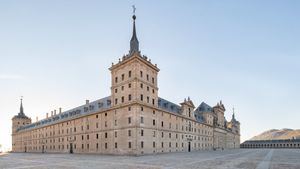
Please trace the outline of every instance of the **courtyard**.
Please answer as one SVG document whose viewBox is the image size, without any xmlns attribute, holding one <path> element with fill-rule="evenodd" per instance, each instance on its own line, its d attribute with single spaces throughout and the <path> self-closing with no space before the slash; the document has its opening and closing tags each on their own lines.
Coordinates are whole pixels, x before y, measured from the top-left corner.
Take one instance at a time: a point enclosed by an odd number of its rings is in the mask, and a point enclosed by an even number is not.
<svg viewBox="0 0 300 169">
<path fill-rule="evenodd" d="M 121 156 L 99 155 L 73 154 L 50 154 L 28 153 L 8 153 L 0 155 L 0 169 L 50 169 L 54 168 L 73 169 L 87 168 L 88 169 L 92 168 L 115 169 L 119 168 L 126 169 L 136 169 L 134 168 L 142 169 L 146 168 L 153 169 L 170 169 L 175 168 L 186 169 L 190 168 L 194 169 L 198 168 L 203 169 L 280 169 L 300 169 L 300 149 L 234 149 L 236 150 L 213 151 L 201 151 L 186 153 L 175 153 L 151 155 L 139 156 L 138 157 L 132 156 Z"/>
</svg>

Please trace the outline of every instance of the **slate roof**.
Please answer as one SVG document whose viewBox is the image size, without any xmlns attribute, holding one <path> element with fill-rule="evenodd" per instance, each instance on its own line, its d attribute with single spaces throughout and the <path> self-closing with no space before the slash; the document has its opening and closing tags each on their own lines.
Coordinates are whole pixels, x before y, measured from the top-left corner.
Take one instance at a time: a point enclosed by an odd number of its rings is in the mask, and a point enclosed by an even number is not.
<svg viewBox="0 0 300 169">
<path fill-rule="evenodd" d="M 48 118 L 46 119 L 41 120 L 37 122 L 20 127 L 17 131 L 26 129 L 30 129 L 47 125 L 52 124 L 65 120 L 69 118 L 78 117 L 80 116 L 94 113 L 98 111 L 107 109 L 111 107 L 111 97 L 109 96 L 104 98 L 103 98 L 89 103 L 88 106 L 85 104 L 80 106 L 66 111 Z"/>
</svg>

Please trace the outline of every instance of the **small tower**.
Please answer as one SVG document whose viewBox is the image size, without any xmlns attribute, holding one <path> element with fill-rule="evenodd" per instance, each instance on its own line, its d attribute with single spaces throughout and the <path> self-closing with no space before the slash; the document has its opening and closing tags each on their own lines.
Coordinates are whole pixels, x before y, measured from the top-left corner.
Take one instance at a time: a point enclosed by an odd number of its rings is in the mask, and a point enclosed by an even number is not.
<svg viewBox="0 0 300 169">
<path fill-rule="evenodd" d="M 23 100 L 21 96 L 20 102 L 21 100 L 20 108 L 20 112 L 12 118 L 12 151 L 14 152 L 18 152 L 25 151 L 26 153 L 26 147 L 24 151 L 22 148 L 22 147 L 17 140 L 16 136 L 15 135 L 18 131 L 19 128 L 28 124 L 31 124 L 31 118 L 27 117 L 24 113 L 24 111 L 22 101 Z"/>
</svg>

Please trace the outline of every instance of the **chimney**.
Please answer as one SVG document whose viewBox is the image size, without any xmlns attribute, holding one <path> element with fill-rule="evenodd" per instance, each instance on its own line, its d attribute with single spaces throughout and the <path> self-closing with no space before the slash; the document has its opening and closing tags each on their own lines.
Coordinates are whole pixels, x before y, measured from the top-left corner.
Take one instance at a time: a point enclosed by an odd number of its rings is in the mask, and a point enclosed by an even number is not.
<svg viewBox="0 0 300 169">
<path fill-rule="evenodd" d="M 48 118 L 48 113 L 46 113 L 46 118 Z"/>
<path fill-rule="evenodd" d="M 89 103 L 89 100 L 86 100 L 86 105 L 90 104 Z"/>
<path fill-rule="evenodd" d="M 60 106 L 59 111 L 59 113 L 62 113 L 62 108 Z"/>
</svg>

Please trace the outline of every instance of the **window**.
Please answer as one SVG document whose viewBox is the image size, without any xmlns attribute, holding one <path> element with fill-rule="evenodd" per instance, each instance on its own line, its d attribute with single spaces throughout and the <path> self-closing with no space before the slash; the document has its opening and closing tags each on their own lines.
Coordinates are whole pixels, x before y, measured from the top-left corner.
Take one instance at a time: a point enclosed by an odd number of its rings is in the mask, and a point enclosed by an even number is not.
<svg viewBox="0 0 300 169">
<path fill-rule="evenodd" d="M 116 105 L 118 101 L 118 100 L 116 97 L 115 102 Z"/>
<path fill-rule="evenodd" d="M 115 83 L 119 82 L 118 81 L 118 77 L 115 77 Z"/>
<path fill-rule="evenodd" d="M 147 97 L 147 102 L 148 104 L 150 99 L 148 95 Z"/>
<path fill-rule="evenodd" d="M 145 147 L 144 146 L 144 142 L 142 140 L 141 142 L 141 148 Z"/>
<path fill-rule="evenodd" d="M 144 130 L 141 130 L 141 136 L 144 136 Z"/>
<path fill-rule="evenodd" d="M 96 128 L 100 127 L 98 125 L 98 121 L 96 124 Z"/>
<path fill-rule="evenodd" d="M 146 77 L 147 81 L 149 81 L 149 74 L 147 74 Z"/>
<path fill-rule="evenodd" d="M 117 148 L 117 142 L 115 142 L 115 148 Z"/>
<path fill-rule="evenodd" d="M 99 139 L 99 135 L 97 133 L 96 135 L 96 139 Z"/>
<path fill-rule="evenodd" d="M 125 75 L 123 74 L 121 76 L 122 78 L 122 82 L 124 79 Z"/>
<path fill-rule="evenodd" d="M 128 88 L 131 88 L 131 83 L 129 83 L 128 86 Z"/>
<path fill-rule="evenodd" d="M 105 121 L 105 127 L 107 127 L 107 121 Z"/>
<path fill-rule="evenodd" d="M 152 76 L 152 82 L 154 85 L 154 78 Z"/>
<path fill-rule="evenodd" d="M 84 137 L 82 134 L 82 139 L 83 141 Z"/>
<path fill-rule="evenodd" d="M 153 88 L 152 91 L 153 95 L 155 92 Z"/>
<path fill-rule="evenodd" d="M 98 118 L 98 115 L 96 115 L 96 118 Z"/>
<path fill-rule="evenodd" d="M 161 123 L 161 127 L 163 127 L 163 120 Z"/>
<path fill-rule="evenodd" d="M 164 137 L 164 133 L 162 131 L 161 136 L 162 134 L 162 139 Z"/>
<path fill-rule="evenodd" d="M 149 86 L 147 86 L 147 91 L 149 91 Z"/>
<path fill-rule="evenodd" d="M 161 144 L 162 149 L 164 146 L 163 141 Z"/>
<path fill-rule="evenodd" d="M 128 142 L 128 148 L 131 148 L 131 142 Z"/>
<path fill-rule="evenodd" d="M 117 126 L 117 120 L 115 120 L 115 126 Z"/>
<path fill-rule="evenodd" d="M 155 99 L 152 99 L 152 104 L 155 105 Z"/>
<path fill-rule="evenodd" d="M 131 124 L 131 117 L 128 117 L 128 124 Z"/>
<path fill-rule="evenodd" d="M 144 123 L 144 117 L 141 117 L 141 123 Z"/>
<path fill-rule="evenodd" d="M 131 94 L 128 95 L 128 100 L 131 101 Z"/>
<path fill-rule="evenodd" d="M 117 93 L 117 87 L 115 90 L 115 93 Z"/>
<path fill-rule="evenodd" d="M 143 83 L 141 83 L 140 86 L 140 88 L 143 88 Z"/>
<path fill-rule="evenodd" d="M 141 107 L 141 111 L 143 111 L 143 107 Z"/>
<path fill-rule="evenodd" d="M 131 71 L 129 71 L 128 73 L 129 79 L 131 76 Z"/>
<path fill-rule="evenodd" d="M 141 93 L 140 98 L 140 100 L 143 101 L 143 95 Z"/>
<path fill-rule="evenodd" d="M 106 139 L 108 135 L 106 131 L 105 136 Z"/>
<path fill-rule="evenodd" d="M 155 119 L 153 119 L 153 126 L 155 126 Z"/>
<path fill-rule="evenodd" d="M 107 143 L 105 143 L 105 149 L 107 149 L 108 145 L 107 147 Z"/>
<path fill-rule="evenodd" d="M 171 133 L 169 133 L 169 138 L 171 138 Z"/>
<path fill-rule="evenodd" d="M 89 140 L 89 135 L 87 135 L 87 140 Z"/>
<path fill-rule="evenodd" d="M 155 142 L 153 142 L 153 148 L 155 148 Z"/>
<path fill-rule="evenodd" d="M 122 103 L 124 103 L 124 96 L 122 96 L 121 99 Z"/>
<path fill-rule="evenodd" d="M 105 113 L 105 116 L 107 116 L 107 113 Z"/>
<path fill-rule="evenodd" d="M 131 111 L 131 107 L 128 107 L 128 111 Z"/>
<path fill-rule="evenodd" d="M 124 91 L 124 86 L 121 86 L 121 90 Z"/>
<path fill-rule="evenodd" d="M 97 142 L 96 146 L 97 150 L 99 148 L 98 144 Z"/>
<path fill-rule="evenodd" d="M 128 135 L 130 138 L 131 134 L 131 130 L 128 130 Z"/>
<path fill-rule="evenodd" d="M 87 130 L 89 130 L 89 125 L 87 125 Z"/>
<path fill-rule="evenodd" d="M 144 72 L 140 71 L 140 77 L 143 77 L 143 73 Z"/>
<path fill-rule="evenodd" d="M 117 138 L 117 132 L 115 130 L 115 138 Z"/>
</svg>

